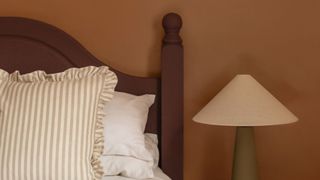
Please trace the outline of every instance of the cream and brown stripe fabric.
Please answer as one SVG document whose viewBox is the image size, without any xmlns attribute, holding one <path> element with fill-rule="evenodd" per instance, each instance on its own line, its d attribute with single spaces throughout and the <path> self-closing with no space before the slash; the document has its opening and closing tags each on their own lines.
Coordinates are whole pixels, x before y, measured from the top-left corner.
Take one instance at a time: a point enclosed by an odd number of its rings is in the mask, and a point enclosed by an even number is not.
<svg viewBox="0 0 320 180">
<path fill-rule="evenodd" d="M 99 158 L 103 149 L 103 129 L 102 122 L 104 105 L 112 98 L 117 79 L 114 73 L 108 69 L 108 67 L 103 66 L 101 67 L 95 67 L 73 68 L 57 74 L 47 74 L 42 71 L 38 71 L 27 74 L 21 75 L 17 72 L 10 74 L 0 69 L 0 180 L 93 180 L 100 179 L 103 173 L 100 165 Z"/>
</svg>

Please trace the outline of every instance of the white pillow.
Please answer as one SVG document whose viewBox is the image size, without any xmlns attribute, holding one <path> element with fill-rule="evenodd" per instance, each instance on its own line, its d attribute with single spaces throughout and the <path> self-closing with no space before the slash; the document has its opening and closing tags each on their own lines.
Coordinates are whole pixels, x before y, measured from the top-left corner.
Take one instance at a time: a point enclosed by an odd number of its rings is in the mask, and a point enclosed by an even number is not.
<svg viewBox="0 0 320 180">
<path fill-rule="evenodd" d="M 142 160 L 149 161 L 153 161 L 152 155 L 146 150 L 144 136 L 145 127 L 147 122 L 149 108 L 153 103 L 156 95 L 150 95 L 148 94 L 140 96 L 137 96 L 126 93 L 120 92 L 114 92 L 114 98 L 106 105 L 104 110 L 106 115 L 103 120 L 104 124 L 104 135 L 105 139 L 104 144 L 104 150 L 103 155 L 112 155 L 131 156 Z"/>
<path fill-rule="evenodd" d="M 153 168 L 157 167 L 159 159 L 159 151 L 157 146 L 158 144 L 157 136 L 156 134 L 152 134 L 146 133 L 145 136 L 145 142 L 147 151 L 151 154 L 152 154 L 153 160 L 151 161 L 146 161 L 138 159 L 133 157 L 127 156 L 112 155 L 102 156 L 101 155 L 100 160 L 102 164 L 104 172 L 104 176 L 120 175 L 126 177 L 128 177 L 138 179 L 143 179 L 152 178 L 154 177 Z"/>
<path fill-rule="evenodd" d="M 160 157 L 159 153 L 158 144 L 158 139 L 157 134 L 147 133 L 145 133 L 145 140 L 146 148 L 151 155 L 153 159 L 153 168 L 158 167 L 159 161 L 159 155 Z"/>
<path fill-rule="evenodd" d="M 104 172 L 104 176 L 120 175 L 126 177 L 128 177 L 138 179 L 142 179 L 153 178 L 154 176 L 153 171 L 153 167 L 152 162 L 148 162 L 134 158 L 135 157 L 123 156 L 101 156 L 100 160 L 102 164 Z"/>
</svg>

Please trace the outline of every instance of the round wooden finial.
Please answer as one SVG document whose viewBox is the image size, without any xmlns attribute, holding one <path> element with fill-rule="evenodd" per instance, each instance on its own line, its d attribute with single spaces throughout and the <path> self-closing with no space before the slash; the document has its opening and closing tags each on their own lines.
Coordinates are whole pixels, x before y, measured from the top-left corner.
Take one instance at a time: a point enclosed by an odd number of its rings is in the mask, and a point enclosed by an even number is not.
<svg viewBox="0 0 320 180">
<path fill-rule="evenodd" d="M 181 43 L 182 41 L 179 35 L 179 32 L 182 26 L 182 20 L 181 18 L 178 14 L 174 13 L 168 13 L 168 14 L 164 16 L 162 24 L 166 34 L 165 35 L 164 39 L 164 43 Z"/>
<path fill-rule="evenodd" d="M 174 13 L 168 13 L 168 14 L 164 16 L 163 21 L 163 26 L 165 29 L 166 30 L 179 30 L 182 26 L 182 20 L 180 16 L 178 14 Z"/>
</svg>

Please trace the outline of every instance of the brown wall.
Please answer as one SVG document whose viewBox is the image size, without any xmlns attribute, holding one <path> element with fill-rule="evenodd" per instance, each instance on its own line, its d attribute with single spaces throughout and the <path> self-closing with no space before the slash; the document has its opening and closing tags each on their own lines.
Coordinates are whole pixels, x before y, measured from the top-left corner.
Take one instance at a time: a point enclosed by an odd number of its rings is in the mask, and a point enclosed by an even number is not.
<svg viewBox="0 0 320 180">
<path fill-rule="evenodd" d="M 315 180 L 320 179 L 320 121 L 319 117 L 320 87 L 320 24 L 318 20 L 320 16 L 320 2 L 315 0 L 271 0 L 265 1 L 243 0 L 108 0 L 30 0 L 26 1 L 10 0 L 1 0 L 0 16 L 23 16 L 41 20 L 57 26 L 65 30 L 76 38 L 99 58 L 110 65 L 128 73 L 141 76 L 151 76 L 158 75 L 160 71 L 160 62 L 159 57 L 161 33 L 160 23 L 162 15 L 169 11 L 179 12 L 184 18 L 184 28 L 182 34 L 184 38 L 185 54 L 185 180 L 230 180 L 231 171 L 234 131 L 233 127 L 216 127 L 197 124 L 191 121 L 192 116 L 214 96 L 236 73 L 250 73 L 277 97 L 301 119 L 297 124 L 281 126 L 255 128 L 260 175 L 262 180 Z M 119 51 L 125 47 L 125 52 Z"/>
</svg>

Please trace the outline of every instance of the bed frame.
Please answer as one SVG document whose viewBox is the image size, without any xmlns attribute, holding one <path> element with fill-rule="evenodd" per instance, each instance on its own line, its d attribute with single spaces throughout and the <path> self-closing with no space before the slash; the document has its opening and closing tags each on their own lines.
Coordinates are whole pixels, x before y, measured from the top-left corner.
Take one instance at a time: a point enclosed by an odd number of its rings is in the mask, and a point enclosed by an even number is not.
<svg viewBox="0 0 320 180">
<path fill-rule="evenodd" d="M 163 17 L 164 36 L 162 44 L 161 57 L 161 77 L 151 78 L 144 78 L 132 76 L 113 69 L 119 78 L 116 90 L 127 92 L 138 95 L 149 93 L 156 94 L 156 101 L 150 110 L 146 132 L 157 133 L 159 137 L 160 159 L 160 166 L 164 172 L 174 180 L 183 180 L 183 51 L 182 40 L 179 35 L 182 24 L 182 20 L 178 14 L 170 13 Z M 81 67 L 91 65 L 98 66 L 105 65 L 91 54 L 73 38 L 69 35 L 56 27 L 34 20 L 18 17 L 0 17 L 0 68 L 4 69 L 10 72 L 17 70 L 23 73 L 30 72 L 36 70 L 44 70 L 49 73 L 59 72 L 71 67 Z"/>
</svg>

